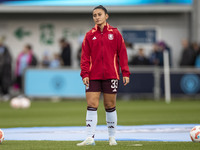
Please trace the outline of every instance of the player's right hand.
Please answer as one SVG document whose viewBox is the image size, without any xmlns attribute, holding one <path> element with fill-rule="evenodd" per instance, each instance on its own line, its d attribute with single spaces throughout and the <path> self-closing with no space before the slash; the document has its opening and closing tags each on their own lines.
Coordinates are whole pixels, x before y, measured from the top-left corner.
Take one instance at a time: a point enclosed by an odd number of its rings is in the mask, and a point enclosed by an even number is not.
<svg viewBox="0 0 200 150">
<path fill-rule="evenodd" d="M 129 77 L 123 77 L 123 82 L 125 87 L 130 81 Z"/>
<path fill-rule="evenodd" d="M 85 77 L 83 80 L 84 85 L 86 85 L 86 87 L 89 87 L 89 77 Z"/>
</svg>

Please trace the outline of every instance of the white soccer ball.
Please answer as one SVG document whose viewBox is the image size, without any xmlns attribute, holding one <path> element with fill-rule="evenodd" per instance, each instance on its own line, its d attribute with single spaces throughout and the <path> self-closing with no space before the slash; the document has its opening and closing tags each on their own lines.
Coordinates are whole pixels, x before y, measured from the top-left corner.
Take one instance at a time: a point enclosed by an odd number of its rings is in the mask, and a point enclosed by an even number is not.
<svg viewBox="0 0 200 150">
<path fill-rule="evenodd" d="M 30 107 L 31 106 L 31 102 L 28 98 L 24 97 L 22 97 L 21 100 L 21 107 L 20 108 L 26 109 Z"/>
<path fill-rule="evenodd" d="M 19 98 L 17 97 L 15 97 L 11 99 L 10 104 L 11 107 L 16 109 L 20 108 L 20 104 L 21 106 L 20 102 L 21 103 Z"/>
<path fill-rule="evenodd" d="M 200 126 L 196 126 L 192 128 L 190 132 L 190 136 L 192 141 L 195 142 L 200 142 Z"/>
<path fill-rule="evenodd" d="M 2 143 L 4 139 L 4 133 L 0 128 L 0 143 Z"/>
<path fill-rule="evenodd" d="M 11 107 L 16 109 L 20 108 L 25 109 L 29 108 L 31 106 L 31 102 L 28 98 L 24 97 L 16 97 L 12 99 L 10 103 Z"/>
</svg>

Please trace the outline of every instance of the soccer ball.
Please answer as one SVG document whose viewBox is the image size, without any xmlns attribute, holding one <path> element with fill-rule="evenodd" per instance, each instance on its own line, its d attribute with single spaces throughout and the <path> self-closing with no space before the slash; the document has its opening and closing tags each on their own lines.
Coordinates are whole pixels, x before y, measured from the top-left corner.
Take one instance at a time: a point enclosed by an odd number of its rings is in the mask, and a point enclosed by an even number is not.
<svg viewBox="0 0 200 150">
<path fill-rule="evenodd" d="M 19 108 L 25 109 L 29 108 L 31 104 L 31 102 L 28 98 L 24 97 L 21 97 L 21 107 Z"/>
<path fill-rule="evenodd" d="M 16 109 L 23 108 L 21 109 L 26 109 L 30 107 L 31 106 L 31 102 L 28 98 L 24 97 L 16 97 L 12 99 L 10 103 L 11 107 Z"/>
<path fill-rule="evenodd" d="M 15 97 L 11 99 L 10 104 L 11 107 L 16 109 L 20 108 L 20 104 L 21 106 L 20 102 L 21 103 L 19 98 L 17 97 Z"/>
<path fill-rule="evenodd" d="M 0 128 L 0 143 L 2 143 L 4 139 L 4 133 Z"/>
<path fill-rule="evenodd" d="M 192 128 L 190 132 L 190 136 L 192 141 L 195 142 L 200 142 L 200 126 L 196 126 Z"/>
</svg>

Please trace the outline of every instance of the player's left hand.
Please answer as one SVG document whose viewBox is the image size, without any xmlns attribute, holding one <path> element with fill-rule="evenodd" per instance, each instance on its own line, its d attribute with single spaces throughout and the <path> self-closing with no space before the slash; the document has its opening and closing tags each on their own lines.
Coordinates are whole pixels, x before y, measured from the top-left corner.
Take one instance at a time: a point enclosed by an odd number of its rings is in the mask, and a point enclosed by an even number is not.
<svg viewBox="0 0 200 150">
<path fill-rule="evenodd" d="M 129 81 L 129 77 L 123 77 L 123 82 L 125 87 L 129 82 L 130 80 Z"/>
</svg>

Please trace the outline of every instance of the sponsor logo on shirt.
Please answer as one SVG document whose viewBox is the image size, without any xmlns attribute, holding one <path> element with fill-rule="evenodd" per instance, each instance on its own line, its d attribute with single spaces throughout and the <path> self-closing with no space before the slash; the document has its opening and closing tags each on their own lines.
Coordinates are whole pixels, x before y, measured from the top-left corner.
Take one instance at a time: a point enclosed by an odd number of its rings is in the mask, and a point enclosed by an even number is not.
<svg viewBox="0 0 200 150">
<path fill-rule="evenodd" d="M 97 38 L 94 36 L 92 40 L 96 40 Z"/>
<path fill-rule="evenodd" d="M 113 34 L 108 34 L 108 38 L 109 40 L 113 40 L 114 38 Z"/>
</svg>

